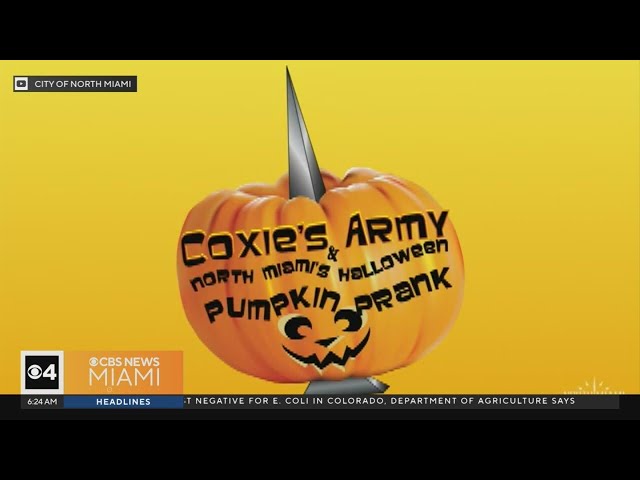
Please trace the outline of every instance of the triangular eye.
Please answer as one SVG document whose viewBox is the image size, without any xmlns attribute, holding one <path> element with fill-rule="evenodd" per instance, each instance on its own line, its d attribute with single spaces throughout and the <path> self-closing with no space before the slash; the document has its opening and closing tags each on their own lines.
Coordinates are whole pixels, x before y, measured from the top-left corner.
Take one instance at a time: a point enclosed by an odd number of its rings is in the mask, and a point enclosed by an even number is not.
<svg viewBox="0 0 640 480">
<path fill-rule="evenodd" d="M 305 327 L 312 328 L 312 323 L 307 317 L 295 314 L 282 317 L 278 322 L 278 326 L 281 333 L 282 334 L 292 340 L 298 340 L 306 337 L 300 331 L 300 327 Z"/>
<path fill-rule="evenodd" d="M 337 323 L 342 320 L 346 320 L 347 322 L 346 327 L 343 328 L 343 331 L 348 332 L 355 332 L 361 329 L 363 325 L 363 319 L 361 315 L 358 311 L 349 309 L 341 309 L 335 314 L 334 318 L 334 322 Z"/>
</svg>

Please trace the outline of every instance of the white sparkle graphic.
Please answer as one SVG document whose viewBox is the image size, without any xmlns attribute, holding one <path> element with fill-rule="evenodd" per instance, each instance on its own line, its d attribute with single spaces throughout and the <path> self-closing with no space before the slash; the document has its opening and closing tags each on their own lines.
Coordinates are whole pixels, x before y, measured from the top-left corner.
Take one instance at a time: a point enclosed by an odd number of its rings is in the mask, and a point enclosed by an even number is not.
<svg viewBox="0 0 640 480">
<path fill-rule="evenodd" d="M 604 382 L 593 377 L 592 379 L 584 382 L 583 385 L 578 386 L 575 390 L 565 391 L 564 394 L 572 394 L 595 395 L 605 395 L 609 394 L 614 395 L 619 395 L 624 394 L 624 391 L 618 390 L 614 390 L 609 386 L 607 386 Z"/>
</svg>

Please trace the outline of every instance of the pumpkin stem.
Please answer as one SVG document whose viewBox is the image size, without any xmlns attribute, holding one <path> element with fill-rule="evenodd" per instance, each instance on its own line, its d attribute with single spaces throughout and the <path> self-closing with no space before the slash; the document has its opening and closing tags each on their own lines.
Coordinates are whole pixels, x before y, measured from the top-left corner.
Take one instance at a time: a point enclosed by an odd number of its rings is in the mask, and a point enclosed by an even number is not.
<svg viewBox="0 0 640 480">
<path fill-rule="evenodd" d="M 325 188 L 315 155 L 288 69 L 287 66 L 286 70 L 287 84 L 287 109 L 288 131 L 289 177 L 289 198 L 304 196 L 318 202 L 325 192 Z"/>
</svg>

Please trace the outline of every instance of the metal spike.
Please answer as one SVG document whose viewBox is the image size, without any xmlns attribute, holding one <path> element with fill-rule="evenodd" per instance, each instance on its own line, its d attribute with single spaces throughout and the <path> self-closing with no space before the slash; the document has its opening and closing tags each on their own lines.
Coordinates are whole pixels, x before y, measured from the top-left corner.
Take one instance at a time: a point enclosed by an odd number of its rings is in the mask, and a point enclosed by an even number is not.
<svg viewBox="0 0 640 480">
<path fill-rule="evenodd" d="M 286 68 L 287 88 L 288 147 L 289 155 L 289 197 L 305 196 L 315 201 L 319 201 L 326 191 L 315 155 L 288 68 Z M 304 394 L 340 394 L 355 395 L 383 393 L 389 386 L 373 378 L 351 378 L 340 381 L 312 381 Z"/>
<path fill-rule="evenodd" d="M 292 82 L 289 72 L 287 67 L 286 72 L 287 77 L 288 135 L 289 167 L 289 197 L 305 196 L 318 202 L 325 192 L 325 188 L 315 155 Z"/>
</svg>

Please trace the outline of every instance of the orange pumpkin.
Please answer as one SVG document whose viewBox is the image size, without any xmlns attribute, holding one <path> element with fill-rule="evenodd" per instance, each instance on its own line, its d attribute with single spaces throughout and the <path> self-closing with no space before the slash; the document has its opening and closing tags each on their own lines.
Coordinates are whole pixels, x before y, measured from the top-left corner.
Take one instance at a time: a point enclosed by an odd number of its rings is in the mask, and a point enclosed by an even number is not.
<svg viewBox="0 0 640 480">
<path fill-rule="evenodd" d="M 326 172 L 321 173 L 327 191 L 318 202 L 302 196 L 289 199 L 288 175 L 273 185 L 246 185 L 235 191 L 222 191 L 211 194 L 193 208 L 185 221 L 178 250 L 178 275 L 181 297 L 187 317 L 200 338 L 213 353 L 233 368 L 251 375 L 276 382 L 301 382 L 366 377 L 396 369 L 413 363 L 441 340 L 453 323 L 462 302 L 464 274 L 462 254 L 451 219 L 425 190 L 409 181 L 390 175 L 383 175 L 368 169 L 351 169 L 342 180 Z M 365 223 L 370 218 L 388 218 L 394 230 L 384 242 L 381 237 L 371 236 Z M 408 214 L 424 215 L 427 238 L 418 239 L 419 224 L 408 225 L 397 220 Z M 315 225 L 325 225 L 326 245 L 312 235 L 304 236 Z M 313 271 L 291 269 L 296 259 L 314 266 Z M 339 306 L 330 295 L 321 308 L 318 300 L 327 292 L 339 292 Z M 278 240 L 274 233 L 286 227 L 289 233 Z M 274 251 L 274 242 L 279 242 L 288 251 Z M 436 220 L 443 220 L 437 237 Z M 446 239 L 446 244 L 436 244 L 439 238 Z M 325 276 L 318 273 L 323 264 Z M 265 275 L 269 267 L 274 275 Z M 252 282 L 246 277 L 252 271 Z"/>
</svg>

